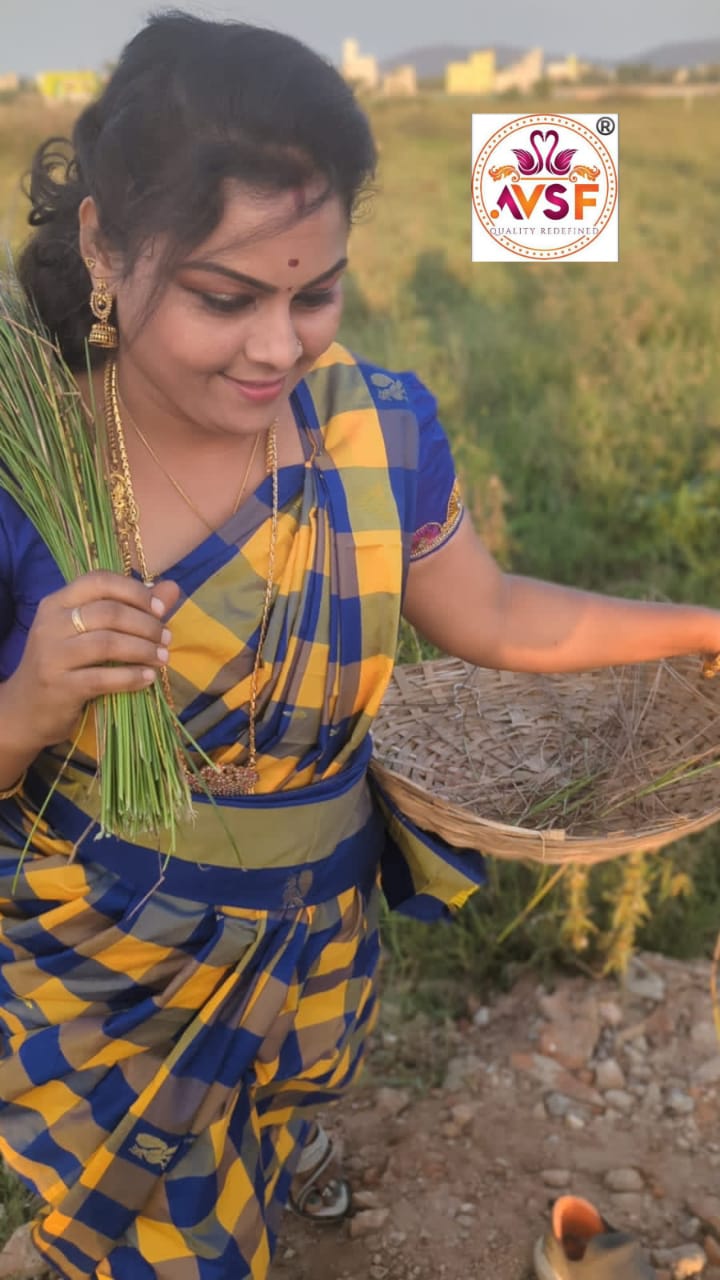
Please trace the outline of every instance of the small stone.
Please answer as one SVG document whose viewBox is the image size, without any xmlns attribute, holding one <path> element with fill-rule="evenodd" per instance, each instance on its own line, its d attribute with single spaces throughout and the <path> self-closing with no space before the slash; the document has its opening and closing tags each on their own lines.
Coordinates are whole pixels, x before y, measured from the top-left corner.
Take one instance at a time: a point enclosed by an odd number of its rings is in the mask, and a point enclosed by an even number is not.
<svg viewBox="0 0 720 1280">
<path fill-rule="evenodd" d="M 389 1268 L 375 1264 L 371 1266 L 369 1272 L 370 1280 L 384 1280 L 389 1274 Z"/>
<path fill-rule="evenodd" d="M 688 1094 L 677 1088 L 673 1088 L 669 1090 L 665 1103 L 666 1110 L 675 1115 L 687 1115 L 693 1112 L 695 1108 L 695 1101 Z"/>
<path fill-rule="evenodd" d="M 455 1220 L 460 1228 L 468 1231 L 476 1226 L 474 1218 L 469 1215 L 459 1214 Z"/>
<path fill-rule="evenodd" d="M 352 1199 L 354 1207 L 360 1210 L 376 1209 L 381 1207 L 377 1195 L 374 1191 L 365 1189 L 360 1189 L 353 1192 Z"/>
<path fill-rule="evenodd" d="M 472 1202 L 465 1202 L 460 1205 L 460 1213 L 465 1214 L 475 1214 L 477 1206 Z"/>
<path fill-rule="evenodd" d="M 720 1238 L 720 1197 L 712 1195 L 705 1195 L 699 1193 L 687 1197 L 686 1204 L 691 1214 L 699 1219 L 705 1228 Z"/>
<path fill-rule="evenodd" d="M 367 1210 L 359 1213 L 349 1220 L 349 1235 L 354 1239 L 368 1236 L 382 1230 L 389 1216 L 389 1208 Z"/>
<path fill-rule="evenodd" d="M 627 1045 L 627 1049 L 630 1055 L 638 1060 L 644 1059 L 648 1052 L 649 1046 L 646 1038 L 643 1034 L 638 1034 L 631 1039 Z"/>
<path fill-rule="evenodd" d="M 605 1185 L 610 1191 L 622 1193 L 641 1191 L 644 1187 L 644 1180 L 641 1174 L 637 1169 L 630 1167 L 611 1169 L 605 1174 L 604 1181 Z"/>
<path fill-rule="evenodd" d="M 583 1067 L 593 1052 L 599 1033 L 599 1026 L 596 1019 L 584 1016 L 575 1016 L 567 1021 L 552 1023 L 544 1028 L 540 1034 L 538 1046 L 542 1055 L 550 1056 L 568 1069 L 577 1069 Z"/>
<path fill-rule="evenodd" d="M 647 1084 L 652 1078 L 653 1072 L 651 1067 L 643 1063 L 636 1063 L 632 1065 L 631 1074 L 631 1081 Z"/>
<path fill-rule="evenodd" d="M 473 1015 L 472 1020 L 474 1025 L 479 1028 L 484 1028 L 490 1023 L 490 1012 L 489 1008 L 485 1006 L 480 1006 Z"/>
<path fill-rule="evenodd" d="M 702 1227 L 699 1219 L 693 1216 L 685 1219 L 679 1223 L 679 1232 L 685 1241 L 696 1241 L 700 1235 Z"/>
<path fill-rule="evenodd" d="M 718 1045 L 718 1037 L 714 1022 L 706 1019 L 693 1024 L 690 1029 L 690 1039 L 693 1047 L 702 1053 L 712 1054 L 717 1053 Z"/>
<path fill-rule="evenodd" d="M 635 1105 L 635 1100 L 631 1094 L 624 1090 L 618 1089 L 608 1089 L 605 1094 L 605 1100 L 610 1106 L 624 1114 L 630 1113 L 633 1109 Z"/>
<path fill-rule="evenodd" d="M 548 1115 L 557 1118 L 562 1118 L 569 1112 L 571 1105 L 571 1101 L 565 1095 L 553 1092 L 548 1094 L 545 1099 L 545 1108 Z"/>
<path fill-rule="evenodd" d="M 638 1192 L 618 1192 L 613 1194 L 613 1200 L 614 1210 L 628 1218 L 639 1219 L 645 1215 L 645 1203 L 644 1196 Z"/>
<path fill-rule="evenodd" d="M 566 1114 L 565 1119 L 566 1126 L 573 1131 L 579 1131 L 585 1129 L 585 1119 L 576 1112 L 571 1111 Z"/>
<path fill-rule="evenodd" d="M 477 1114 L 477 1106 L 469 1103 L 460 1103 L 453 1106 L 450 1112 L 452 1123 L 462 1130 L 466 1129 L 471 1125 Z"/>
<path fill-rule="evenodd" d="M 31 1224 L 25 1224 L 16 1229 L 4 1246 L 0 1255 L 0 1277 L 14 1277 L 18 1274 L 22 1275 L 23 1280 L 38 1280 L 47 1274 L 47 1263 L 36 1251 L 31 1235 Z"/>
<path fill-rule="evenodd" d="M 449 1092 L 460 1092 L 479 1088 L 485 1076 L 485 1065 L 480 1057 L 472 1053 L 468 1053 L 451 1059 L 447 1067 L 443 1088 Z"/>
<path fill-rule="evenodd" d="M 707 1262 L 706 1254 L 701 1246 L 697 1244 L 687 1244 L 676 1248 L 656 1250 L 652 1256 L 656 1265 L 669 1267 L 674 1280 L 685 1280 L 702 1272 Z"/>
<path fill-rule="evenodd" d="M 391 1230 L 387 1236 L 387 1242 L 389 1246 L 394 1249 L 397 1249 L 401 1247 L 406 1243 L 407 1235 L 405 1232 L 398 1230 Z"/>
<path fill-rule="evenodd" d="M 296 1257 L 296 1251 L 292 1247 L 288 1247 L 284 1249 L 282 1256 L 283 1261 L 289 1261 Z"/>
<path fill-rule="evenodd" d="M 408 1090 L 385 1087 L 381 1087 L 375 1093 L 375 1104 L 378 1114 L 385 1118 L 391 1118 L 399 1115 L 410 1105 L 411 1096 Z"/>
<path fill-rule="evenodd" d="M 625 1085 L 625 1075 L 619 1063 L 613 1057 L 598 1062 L 595 1068 L 595 1085 L 602 1092 L 609 1090 L 622 1090 Z"/>
<path fill-rule="evenodd" d="M 631 994 L 659 1004 L 665 997 L 666 985 L 662 977 L 641 960 L 639 956 L 634 956 L 629 963 L 624 982 L 625 987 Z"/>
<path fill-rule="evenodd" d="M 712 1085 L 720 1083 L 720 1055 L 717 1055 L 699 1066 L 693 1073 L 693 1083 L 697 1085 Z"/>
<path fill-rule="evenodd" d="M 609 1027 L 616 1028 L 620 1026 L 623 1020 L 623 1014 L 619 1005 L 613 1001 L 604 1001 L 599 1004 L 598 1009 L 599 1014 L 603 1022 Z"/>
<path fill-rule="evenodd" d="M 646 1110 L 653 1110 L 660 1107 L 662 1100 L 661 1088 L 657 1081 L 651 1080 L 646 1088 L 642 1106 Z"/>
<path fill-rule="evenodd" d="M 555 1189 L 563 1189 L 569 1185 L 571 1178 L 570 1171 L 563 1169 L 549 1169 L 541 1171 L 541 1177 L 544 1184 L 549 1187 Z"/>
</svg>

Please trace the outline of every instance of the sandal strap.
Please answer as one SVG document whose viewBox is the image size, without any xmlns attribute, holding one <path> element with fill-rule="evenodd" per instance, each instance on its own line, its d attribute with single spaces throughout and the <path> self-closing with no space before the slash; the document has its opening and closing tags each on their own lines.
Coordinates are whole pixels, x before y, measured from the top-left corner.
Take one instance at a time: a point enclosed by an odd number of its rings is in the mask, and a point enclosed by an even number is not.
<svg viewBox="0 0 720 1280">
<path fill-rule="evenodd" d="M 298 1215 L 316 1222 L 329 1222 L 338 1221 L 347 1216 L 351 1202 L 351 1190 L 346 1180 L 337 1176 L 329 1178 L 323 1187 L 322 1177 L 336 1159 L 332 1139 L 318 1123 L 315 1136 L 304 1148 L 295 1170 L 294 1179 L 300 1182 L 299 1188 L 290 1194 L 290 1205 Z M 307 1203 L 315 1193 L 325 1202 L 325 1208 L 315 1212 L 307 1210 Z M 327 1204 L 328 1192 L 336 1203 Z"/>
<path fill-rule="evenodd" d="M 307 1178 L 294 1197 L 295 1203 L 299 1211 L 303 1211 L 309 1197 L 317 1187 L 322 1175 L 332 1162 L 333 1158 L 332 1146 L 330 1145 L 324 1157 L 314 1169 L 309 1173 Z M 329 1187 L 338 1180 L 333 1178 L 328 1184 Z"/>
<path fill-rule="evenodd" d="M 319 1172 L 316 1166 L 326 1167 L 328 1155 L 332 1156 L 332 1143 L 328 1133 L 317 1123 L 315 1137 L 304 1146 L 296 1167 L 296 1175 L 308 1172 Z"/>
</svg>

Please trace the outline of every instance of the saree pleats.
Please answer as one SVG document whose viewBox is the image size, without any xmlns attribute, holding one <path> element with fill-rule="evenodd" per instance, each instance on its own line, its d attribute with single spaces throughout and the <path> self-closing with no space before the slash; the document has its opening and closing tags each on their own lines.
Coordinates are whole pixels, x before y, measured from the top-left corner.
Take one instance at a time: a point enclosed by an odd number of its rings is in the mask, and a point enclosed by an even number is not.
<svg viewBox="0 0 720 1280">
<path fill-rule="evenodd" d="M 52 858 L 29 862 L 17 873 L 17 857 L 0 861 L 3 924 L 0 933 L 0 987 L 4 1052 L 0 1062 L 0 1093 L 3 1099 L 0 1151 L 49 1206 L 35 1227 L 36 1244 L 51 1264 L 72 1280 L 98 1275 L 120 1280 L 228 1277 L 264 1280 L 303 1127 L 302 1109 L 337 1098 L 355 1076 L 374 1014 L 377 943 L 375 893 L 369 902 L 354 888 L 321 906 L 277 912 L 202 906 L 157 891 L 144 901 L 108 871 Z"/>
</svg>

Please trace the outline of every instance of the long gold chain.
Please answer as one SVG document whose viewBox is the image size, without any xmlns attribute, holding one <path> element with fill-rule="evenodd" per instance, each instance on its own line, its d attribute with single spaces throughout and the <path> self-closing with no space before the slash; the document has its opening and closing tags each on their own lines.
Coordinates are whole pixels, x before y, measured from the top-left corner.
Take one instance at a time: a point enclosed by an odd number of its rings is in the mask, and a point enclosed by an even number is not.
<svg viewBox="0 0 720 1280">
<path fill-rule="evenodd" d="M 256 727 L 259 675 L 263 649 L 267 635 L 273 590 L 279 518 L 279 492 L 276 423 L 268 429 L 266 445 L 266 468 L 272 479 L 272 503 L 269 557 L 258 643 L 250 681 L 247 764 L 241 765 L 231 763 L 214 768 L 206 765 L 199 770 L 199 777 L 184 763 L 184 771 L 192 789 L 201 793 L 206 789 L 212 794 L 223 796 L 253 794 L 258 781 Z M 132 569 L 132 547 L 134 543 L 138 567 L 146 585 L 152 585 L 152 579 L 148 572 L 139 525 L 139 508 L 135 498 L 125 441 L 117 388 L 117 372 L 115 360 L 109 360 L 106 366 L 104 382 L 106 419 L 109 451 L 111 496 L 125 573 L 129 576 Z M 174 708 L 167 667 L 163 666 L 160 673 L 164 692 L 170 706 Z"/>
<path fill-rule="evenodd" d="M 211 533 L 216 532 L 216 527 L 209 522 L 174 476 L 168 470 L 164 465 L 150 442 L 137 424 L 127 408 L 123 403 L 118 389 L 117 395 L 118 407 L 122 406 L 125 414 L 141 442 L 156 464 L 189 508 Z M 257 452 L 260 436 L 257 432 L 241 485 L 232 509 L 233 517 L 237 512 L 245 492 L 249 477 Z"/>
</svg>

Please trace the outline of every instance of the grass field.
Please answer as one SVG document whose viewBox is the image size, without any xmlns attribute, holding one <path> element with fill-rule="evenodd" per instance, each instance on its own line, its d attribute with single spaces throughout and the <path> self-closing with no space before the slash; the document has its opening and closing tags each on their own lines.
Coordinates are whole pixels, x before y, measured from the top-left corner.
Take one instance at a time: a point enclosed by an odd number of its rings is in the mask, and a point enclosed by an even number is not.
<svg viewBox="0 0 720 1280">
<path fill-rule="evenodd" d="M 414 368 L 433 388 L 454 447 L 468 503 L 494 552 L 517 571 L 622 594 L 720 603 L 720 297 L 717 249 L 720 214 L 720 134 L 717 99 L 625 101 L 620 109 L 620 264 L 471 264 L 470 258 L 469 164 L 471 111 L 496 109 L 495 104 L 424 96 L 370 105 L 382 157 L 377 191 L 353 233 L 343 337 L 357 351 L 394 369 Z M 708 950 L 720 917 L 720 839 L 714 832 L 636 869 L 618 864 L 559 887 L 505 939 L 505 931 L 543 882 L 536 871 L 505 865 L 493 868 L 491 886 L 453 929 L 427 932 L 394 920 L 385 926 L 392 958 L 411 977 L 471 973 L 475 979 L 511 973 L 519 963 L 554 963 L 579 951 L 588 965 L 624 958 L 638 925 L 643 944 L 683 954 Z M 19 177 L 37 140 L 68 129 L 70 114 L 17 104 L 0 107 L 0 234 L 17 244 L 23 232 Z M 556 100 L 526 104 L 536 110 L 587 111 L 587 105 Z M 406 634 L 403 652 L 414 654 L 414 641 Z M 576 928 L 567 928 L 569 899 Z"/>
</svg>

